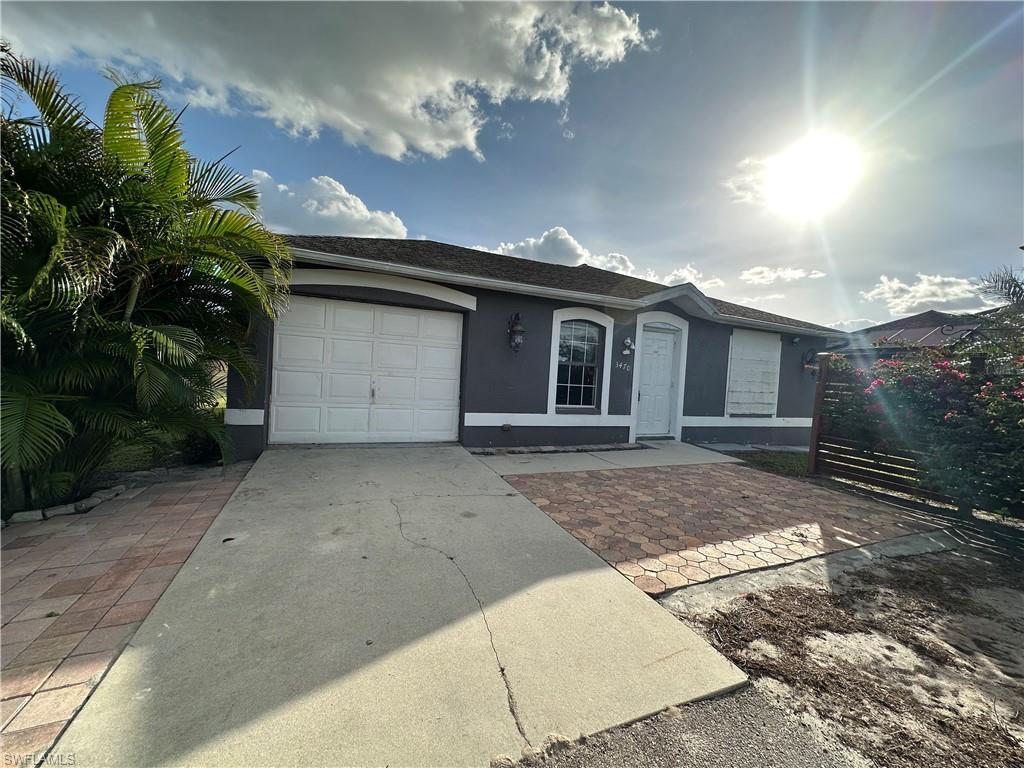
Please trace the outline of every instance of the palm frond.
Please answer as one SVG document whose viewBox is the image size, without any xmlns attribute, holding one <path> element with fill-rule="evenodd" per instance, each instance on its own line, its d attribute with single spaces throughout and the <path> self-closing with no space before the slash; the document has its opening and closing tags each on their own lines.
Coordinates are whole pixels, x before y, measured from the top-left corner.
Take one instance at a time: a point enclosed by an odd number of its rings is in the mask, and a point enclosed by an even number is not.
<svg viewBox="0 0 1024 768">
<path fill-rule="evenodd" d="M 59 452 L 74 431 L 74 427 L 70 420 L 55 407 L 53 395 L 45 395 L 32 391 L 5 391 L 0 394 L 0 421 L 4 425 L 0 435 L 0 463 L 4 469 L 30 469 L 43 466 L 55 453 Z"/>
</svg>

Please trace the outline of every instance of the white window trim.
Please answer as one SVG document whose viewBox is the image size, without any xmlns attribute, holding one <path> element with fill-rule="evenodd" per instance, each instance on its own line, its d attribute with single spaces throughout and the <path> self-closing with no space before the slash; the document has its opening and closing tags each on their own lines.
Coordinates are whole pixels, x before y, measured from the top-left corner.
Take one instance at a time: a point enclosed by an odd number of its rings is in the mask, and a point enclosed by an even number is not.
<svg viewBox="0 0 1024 768">
<path fill-rule="evenodd" d="M 570 307 L 553 311 L 551 345 L 549 367 L 548 401 L 547 414 L 554 417 L 557 413 L 556 396 L 560 327 L 562 322 L 568 320 L 583 320 L 593 322 L 605 328 L 601 385 L 601 403 L 598 415 L 608 415 L 614 322 L 612 317 L 593 309 L 582 307 Z M 581 412 L 581 416 L 587 415 Z"/>
<path fill-rule="evenodd" d="M 634 362 L 633 369 L 630 411 L 632 418 L 630 425 L 629 442 L 635 442 L 637 435 L 639 419 L 639 410 L 637 406 L 640 383 L 640 363 L 642 352 L 644 325 L 658 323 L 671 326 L 678 331 L 679 352 L 678 350 L 679 366 L 676 380 L 677 402 L 670 428 L 670 434 L 673 440 L 680 440 L 683 415 L 683 404 L 687 358 L 688 320 L 667 312 L 654 311 L 641 313 L 636 316 L 636 337 L 634 341 L 633 358 Z"/>
<path fill-rule="evenodd" d="M 430 298 L 472 310 L 476 310 L 477 300 L 475 296 L 443 286 L 428 282 L 394 275 L 333 269 L 319 269 L 297 268 L 292 271 L 291 286 L 333 285 L 375 288 L 405 293 Z"/>
</svg>

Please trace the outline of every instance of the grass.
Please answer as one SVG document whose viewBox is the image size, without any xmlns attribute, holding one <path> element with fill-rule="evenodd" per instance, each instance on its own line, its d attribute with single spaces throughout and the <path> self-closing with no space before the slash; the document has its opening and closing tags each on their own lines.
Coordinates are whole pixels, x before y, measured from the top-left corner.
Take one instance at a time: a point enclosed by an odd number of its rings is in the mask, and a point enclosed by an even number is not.
<svg viewBox="0 0 1024 768">
<path fill-rule="evenodd" d="M 779 475 L 794 478 L 803 478 L 807 476 L 808 454 L 802 452 L 770 451 L 757 451 L 735 452 L 728 454 L 741 459 L 753 468 Z"/>
</svg>

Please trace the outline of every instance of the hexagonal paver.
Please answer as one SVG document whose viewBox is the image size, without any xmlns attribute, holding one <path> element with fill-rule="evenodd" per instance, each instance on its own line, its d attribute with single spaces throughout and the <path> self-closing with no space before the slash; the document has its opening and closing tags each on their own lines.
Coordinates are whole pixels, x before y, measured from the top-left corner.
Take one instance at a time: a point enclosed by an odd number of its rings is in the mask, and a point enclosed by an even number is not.
<svg viewBox="0 0 1024 768">
<path fill-rule="evenodd" d="M 940 527 L 869 500 L 798 480 L 771 475 L 737 464 L 706 465 L 509 476 L 505 479 L 547 513 L 557 523 L 615 567 L 641 589 L 651 595 L 743 571 L 774 566 L 830 552 Z"/>
</svg>

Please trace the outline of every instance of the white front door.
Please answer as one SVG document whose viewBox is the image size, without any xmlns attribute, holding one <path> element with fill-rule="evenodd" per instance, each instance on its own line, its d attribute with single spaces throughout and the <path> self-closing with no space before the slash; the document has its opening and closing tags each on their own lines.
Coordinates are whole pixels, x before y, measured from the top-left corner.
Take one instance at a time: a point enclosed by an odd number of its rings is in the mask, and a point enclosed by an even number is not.
<svg viewBox="0 0 1024 768">
<path fill-rule="evenodd" d="M 675 402 L 676 350 L 677 333 L 647 328 L 642 331 L 641 357 L 639 368 L 639 410 L 638 435 L 668 435 L 672 428 L 672 413 Z"/>
<path fill-rule="evenodd" d="M 273 443 L 321 443 L 445 441 L 457 440 L 458 429 L 462 318 L 458 313 L 421 310 L 352 302 L 292 296 L 290 308 L 275 324 L 269 441 Z"/>
</svg>

